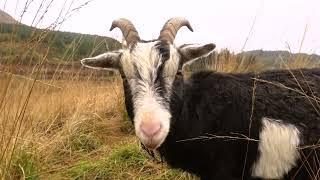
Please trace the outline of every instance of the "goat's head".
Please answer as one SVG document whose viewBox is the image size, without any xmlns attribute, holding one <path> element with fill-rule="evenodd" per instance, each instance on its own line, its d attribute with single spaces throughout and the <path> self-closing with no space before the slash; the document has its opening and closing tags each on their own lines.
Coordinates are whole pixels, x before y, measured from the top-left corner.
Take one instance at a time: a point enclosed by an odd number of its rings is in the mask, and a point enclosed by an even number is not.
<svg viewBox="0 0 320 180">
<path fill-rule="evenodd" d="M 161 31 L 158 39 L 149 41 L 145 41 L 141 40 L 133 24 L 129 20 L 121 18 L 112 22 L 111 30 L 117 27 L 120 28 L 127 43 L 127 47 L 119 50 L 105 53 L 92 58 L 86 58 L 80 61 L 86 67 L 94 68 L 115 69 L 119 71 L 123 79 L 125 94 L 125 100 L 128 113 L 134 124 L 136 134 L 144 145 L 150 149 L 154 149 L 158 147 L 163 143 L 169 132 L 171 115 L 170 110 L 170 101 L 172 86 L 177 74 L 181 71 L 183 65 L 188 62 L 211 53 L 215 47 L 215 44 L 197 45 L 190 44 L 177 47 L 173 44 L 177 31 L 183 26 L 187 26 L 189 30 L 193 31 L 189 23 L 186 19 L 177 17 L 171 19 L 166 22 Z"/>
</svg>

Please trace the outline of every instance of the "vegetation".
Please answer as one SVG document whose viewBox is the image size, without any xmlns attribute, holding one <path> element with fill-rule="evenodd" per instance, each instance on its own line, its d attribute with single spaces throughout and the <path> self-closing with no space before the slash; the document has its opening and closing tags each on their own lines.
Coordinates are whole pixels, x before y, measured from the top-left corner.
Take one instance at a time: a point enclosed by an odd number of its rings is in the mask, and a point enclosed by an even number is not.
<svg viewBox="0 0 320 180">
<path fill-rule="evenodd" d="M 50 31 L 46 29 L 38 29 L 20 24 L 0 24 L 0 43 L 1 47 L 0 52 L 1 62 L 8 64 L 17 64 L 15 63 L 26 64 L 32 62 L 41 62 L 41 56 L 46 55 L 47 59 L 52 62 L 67 61 L 74 61 L 86 56 L 100 54 L 106 51 L 118 49 L 121 45 L 119 42 L 111 38 L 94 35 L 87 35 L 75 33 L 55 31 Z M 47 47 L 49 47 L 51 51 L 46 52 Z"/>
<path fill-rule="evenodd" d="M 130 129 L 132 125 L 124 121 L 125 114 L 122 93 L 121 81 L 117 78 L 109 82 L 72 80 L 53 81 L 50 86 L 7 75 L 1 77 L 0 85 L 5 88 L 1 90 L 0 118 L 1 122 L 0 131 L 3 135 L 1 141 L 1 155 L 0 173 L 4 179 L 106 179 L 173 179 L 177 178 L 184 179 L 192 179 L 190 175 L 175 170 L 169 169 L 163 164 L 155 161 L 142 150 L 139 143 Z"/>
<path fill-rule="evenodd" d="M 290 64 L 291 68 L 306 67 L 314 67 L 319 65 L 320 60 L 320 56 L 315 54 L 307 55 L 309 54 L 303 53 L 298 53 L 294 54 L 289 52 L 290 51 L 271 51 L 256 50 L 252 51 L 248 51 L 240 54 L 243 55 L 252 56 L 256 57 L 259 61 L 264 63 L 269 66 L 273 68 L 284 68 L 285 64 Z"/>
</svg>

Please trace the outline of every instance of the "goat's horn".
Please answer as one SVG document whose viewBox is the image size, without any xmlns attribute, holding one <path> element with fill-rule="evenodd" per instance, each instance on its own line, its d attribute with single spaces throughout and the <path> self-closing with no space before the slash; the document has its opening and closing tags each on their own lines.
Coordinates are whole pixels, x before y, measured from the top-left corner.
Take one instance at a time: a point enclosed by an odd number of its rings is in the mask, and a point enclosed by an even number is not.
<svg viewBox="0 0 320 180">
<path fill-rule="evenodd" d="M 169 19 L 165 24 L 162 29 L 160 33 L 159 40 L 163 40 L 168 41 L 172 44 L 179 29 L 184 26 L 187 26 L 189 30 L 193 32 L 193 30 L 188 20 L 184 18 L 180 17 L 176 17 Z"/>
<path fill-rule="evenodd" d="M 117 19 L 112 22 L 112 27 L 111 25 L 110 31 L 117 27 L 121 30 L 126 41 L 128 45 L 132 44 L 133 43 L 137 43 L 135 42 L 140 41 L 140 38 L 136 29 L 132 23 L 132 22 L 127 19 L 123 18 L 118 18 L 120 19 Z"/>
</svg>

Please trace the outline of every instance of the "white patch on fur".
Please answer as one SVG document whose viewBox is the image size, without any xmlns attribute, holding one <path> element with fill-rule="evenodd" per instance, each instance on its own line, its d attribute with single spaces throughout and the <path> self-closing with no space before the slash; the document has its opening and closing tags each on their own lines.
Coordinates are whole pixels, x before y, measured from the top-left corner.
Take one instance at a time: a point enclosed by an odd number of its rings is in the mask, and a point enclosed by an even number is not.
<svg viewBox="0 0 320 180">
<path fill-rule="evenodd" d="M 259 150 L 260 156 L 256 163 L 253 166 L 252 176 L 269 179 L 280 179 L 292 169 L 296 165 L 296 161 L 300 158 L 299 157 L 298 147 L 300 143 L 300 133 L 298 129 L 293 125 L 283 124 L 281 121 L 267 118 L 262 118 L 262 129 L 260 133 L 260 138 L 258 150 Z"/>
<path fill-rule="evenodd" d="M 157 70 L 162 64 L 161 58 L 159 53 L 155 46 L 156 42 L 152 42 L 148 43 L 137 43 L 131 53 L 129 49 L 124 52 L 121 59 L 122 68 L 128 80 L 133 96 L 134 110 L 135 116 L 134 121 L 136 134 L 145 145 L 152 141 L 157 144 L 157 147 L 162 144 L 169 132 L 171 115 L 168 109 L 168 104 L 166 105 L 165 99 L 169 98 L 171 87 L 178 69 L 180 56 L 176 49 L 173 45 L 170 45 L 170 58 L 165 61 L 164 69 L 162 75 L 165 81 L 165 87 L 168 93 L 163 97 L 160 96 L 155 85 L 155 81 L 157 76 Z M 151 140 L 144 136 L 140 128 L 142 122 L 149 121 L 149 120 L 156 121 L 161 123 L 161 130 L 159 134 Z M 140 78 L 136 78 L 137 70 L 140 74 Z"/>
</svg>

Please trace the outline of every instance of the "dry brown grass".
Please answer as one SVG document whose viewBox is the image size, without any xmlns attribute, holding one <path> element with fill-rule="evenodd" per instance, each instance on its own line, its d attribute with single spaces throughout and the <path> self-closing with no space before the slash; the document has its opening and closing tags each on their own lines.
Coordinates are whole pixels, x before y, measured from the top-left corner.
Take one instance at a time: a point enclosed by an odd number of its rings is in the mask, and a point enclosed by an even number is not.
<svg viewBox="0 0 320 180">
<path fill-rule="evenodd" d="M 0 176 L 4 179 L 45 179 L 49 177 L 53 179 L 71 179 L 79 177 L 86 179 L 101 178 L 124 179 L 138 179 L 142 177 L 146 179 L 192 179 L 191 175 L 170 169 L 153 161 L 141 148 L 133 133 L 132 126 L 126 114 L 122 92 L 122 83 L 119 77 L 115 77 L 111 80 L 98 81 L 92 80 L 79 80 L 75 77 L 68 80 L 50 80 L 32 81 L 28 77 L 23 78 L 1 73 L 0 84 L 0 100 L 0 129 L 1 137 L 0 141 L 1 161 Z"/>
<path fill-rule="evenodd" d="M 15 78 L 15 77 L 6 76 L 1 79 L 1 87 L 6 87 L 6 91 L 2 92 L 0 121 L 2 124 L 1 131 L 3 139 L 1 146 L 5 161 L 1 161 L 9 166 L 11 153 L 14 152 L 14 144 L 18 147 L 31 146 L 36 147 L 38 155 L 44 153 L 47 159 L 49 153 L 58 150 L 55 148 L 64 148 L 66 142 L 75 134 L 87 131 L 96 132 L 102 136 L 106 133 L 102 130 L 105 126 L 110 129 L 113 126 L 117 126 L 120 114 L 119 110 L 122 105 L 122 98 L 115 96 L 116 93 L 120 94 L 120 89 L 116 81 L 111 85 L 99 85 L 94 82 L 82 82 L 70 81 L 68 82 L 58 81 L 54 83 L 63 89 L 61 89 L 44 85 L 39 83 L 33 85 L 33 81 Z M 66 151 L 71 150 L 67 146 Z M 108 129 L 106 132 L 111 133 Z M 23 103 L 27 103 L 25 107 Z"/>
<path fill-rule="evenodd" d="M 200 60 L 200 62 L 186 67 L 187 70 L 191 70 L 193 72 L 204 70 L 211 70 L 219 72 L 231 72 L 235 73 L 254 72 L 261 71 L 266 69 L 266 65 L 262 62 L 257 60 L 256 57 L 252 56 L 246 56 L 238 54 L 231 52 L 227 49 L 225 49 L 218 52 L 216 52 L 209 56 Z"/>
</svg>

